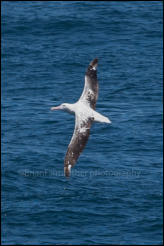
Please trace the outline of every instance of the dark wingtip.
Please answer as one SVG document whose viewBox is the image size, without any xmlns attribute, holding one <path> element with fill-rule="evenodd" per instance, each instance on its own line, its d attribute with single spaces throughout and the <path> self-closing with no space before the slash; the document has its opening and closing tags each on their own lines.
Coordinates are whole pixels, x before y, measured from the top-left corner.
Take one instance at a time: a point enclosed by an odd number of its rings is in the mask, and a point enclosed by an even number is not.
<svg viewBox="0 0 164 246">
<path fill-rule="evenodd" d="M 98 58 L 95 58 L 94 61 L 93 59 L 89 65 L 93 67 L 97 67 L 98 63 Z"/>
</svg>

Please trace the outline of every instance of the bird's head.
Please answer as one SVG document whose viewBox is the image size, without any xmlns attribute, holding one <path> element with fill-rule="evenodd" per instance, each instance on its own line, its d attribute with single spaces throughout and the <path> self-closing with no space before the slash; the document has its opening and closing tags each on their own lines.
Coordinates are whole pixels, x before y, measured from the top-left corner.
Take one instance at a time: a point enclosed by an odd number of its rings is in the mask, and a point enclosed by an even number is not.
<svg viewBox="0 0 164 246">
<path fill-rule="evenodd" d="M 73 109 L 72 111 L 72 105 L 67 103 L 63 103 L 60 105 L 55 107 L 51 107 L 51 110 L 61 110 L 66 111 L 72 113 Z"/>
</svg>

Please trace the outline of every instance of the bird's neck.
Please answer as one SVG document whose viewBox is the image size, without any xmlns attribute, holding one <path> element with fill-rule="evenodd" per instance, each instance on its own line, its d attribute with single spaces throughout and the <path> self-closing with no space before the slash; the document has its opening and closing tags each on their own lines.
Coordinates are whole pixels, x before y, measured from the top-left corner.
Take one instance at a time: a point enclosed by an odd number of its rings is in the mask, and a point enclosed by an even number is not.
<svg viewBox="0 0 164 246">
<path fill-rule="evenodd" d="M 67 103 L 67 107 L 66 111 L 71 114 L 75 114 L 75 106 L 76 105 Z"/>
</svg>

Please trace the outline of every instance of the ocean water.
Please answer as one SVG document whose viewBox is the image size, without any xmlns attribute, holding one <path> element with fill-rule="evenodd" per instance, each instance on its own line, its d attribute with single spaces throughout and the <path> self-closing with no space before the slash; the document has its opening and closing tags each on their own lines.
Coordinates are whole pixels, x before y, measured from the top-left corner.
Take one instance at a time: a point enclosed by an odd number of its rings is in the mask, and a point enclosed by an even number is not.
<svg viewBox="0 0 164 246">
<path fill-rule="evenodd" d="M 140 244 L 158 245 L 162 244 L 162 91 L 162 24 L 162 1 L 83 2 L 9 1 L 3 1 L 2 6 L 2 183 L 2 245 L 9 245 L 63 245 L 75 245 Z M 90 61 L 96 57 L 99 58 L 98 76 L 100 89 L 96 110 L 111 119 L 112 125 L 94 123 L 89 140 L 77 163 L 72 171 L 72 176 L 68 179 L 63 176 L 63 165 L 65 153 L 74 129 L 74 116 L 63 112 L 52 112 L 49 108 L 64 102 L 73 103 L 79 98 L 83 89 L 85 71 Z"/>
</svg>

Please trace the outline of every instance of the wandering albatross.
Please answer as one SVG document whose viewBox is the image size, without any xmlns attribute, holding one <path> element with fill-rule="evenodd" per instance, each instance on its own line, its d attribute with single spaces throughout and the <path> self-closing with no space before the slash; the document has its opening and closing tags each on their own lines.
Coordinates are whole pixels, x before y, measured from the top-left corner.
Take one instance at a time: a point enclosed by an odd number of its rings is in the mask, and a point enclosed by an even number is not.
<svg viewBox="0 0 164 246">
<path fill-rule="evenodd" d="M 75 125 L 74 132 L 66 153 L 64 163 L 64 170 L 65 176 L 69 177 L 70 175 L 71 169 L 75 164 L 77 160 L 84 148 L 88 140 L 90 131 L 90 128 L 93 122 L 111 123 L 111 121 L 106 117 L 95 111 L 96 103 L 98 96 L 98 91 L 97 70 L 98 60 L 97 58 L 92 61 L 91 62 L 88 67 L 85 76 L 85 83 L 83 91 L 81 96 L 77 102 L 72 104 L 66 103 L 64 103 L 56 107 L 51 107 L 51 110 L 63 110 L 75 115 Z"/>
</svg>

